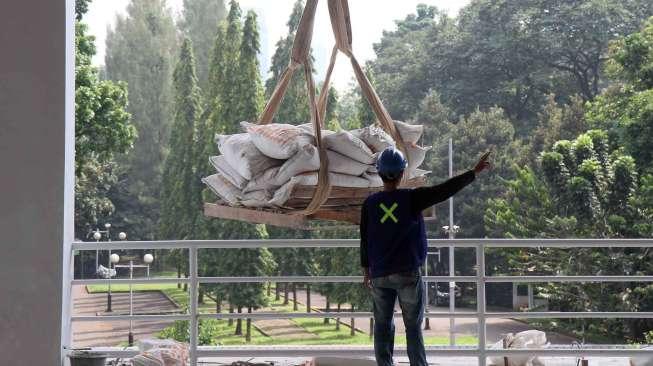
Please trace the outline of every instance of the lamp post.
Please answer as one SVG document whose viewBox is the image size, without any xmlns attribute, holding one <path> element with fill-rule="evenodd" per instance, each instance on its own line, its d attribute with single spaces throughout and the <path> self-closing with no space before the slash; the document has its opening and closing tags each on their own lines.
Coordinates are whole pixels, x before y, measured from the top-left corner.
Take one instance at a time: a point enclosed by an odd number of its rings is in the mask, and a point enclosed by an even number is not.
<svg viewBox="0 0 653 366">
<path fill-rule="evenodd" d="M 106 312 L 112 312 L 111 284 L 110 280 L 111 278 L 111 274 L 112 264 L 116 265 L 115 264 L 119 262 L 120 258 L 116 253 L 112 254 L 110 248 L 108 252 L 109 256 L 108 261 L 109 273 L 109 277 L 107 297 L 107 307 Z M 97 230 L 93 235 L 94 239 L 99 241 L 102 233 L 106 233 L 107 241 L 111 243 L 111 239 L 110 232 L 111 224 L 106 222 L 104 231 Z M 120 240 L 124 240 L 127 236 L 124 232 L 120 232 L 118 236 Z M 96 255 L 96 263 L 97 261 L 97 253 Z"/>
<path fill-rule="evenodd" d="M 112 312 L 111 285 L 111 279 L 112 275 L 111 269 L 112 271 L 111 265 L 114 264 L 114 265 L 118 263 L 120 259 L 119 255 L 114 253 L 109 256 L 109 271 L 108 282 L 107 303 L 107 312 Z"/>
<path fill-rule="evenodd" d="M 449 239 L 454 239 L 456 233 L 460 231 L 460 227 L 453 224 L 453 215 L 452 206 L 450 206 L 450 225 L 446 225 L 442 227 L 443 231 L 449 236 Z M 455 289 L 456 283 L 453 281 L 449 281 L 449 310 L 452 314 L 455 310 Z M 454 277 L 455 273 L 454 254 L 455 255 L 453 246 L 449 246 L 449 275 Z M 455 320 L 452 316 L 450 319 L 450 345 L 455 345 L 455 337 L 454 330 L 455 324 Z"/>
<path fill-rule="evenodd" d="M 130 281 L 129 286 L 129 296 L 130 300 L 129 313 L 130 317 L 129 322 L 128 345 L 132 347 L 134 342 L 133 331 L 133 322 L 131 317 L 133 316 L 133 295 L 132 284 Z M 149 253 L 144 255 L 143 260 L 145 264 L 146 262 L 147 268 L 147 275 L 149 278 L 149 266 L 153 260 L 153 256 Z M 133 279 L 133 269 L 134 267 L 133 260 L 130 260 L 129 264 L 130 280 Z"/>
</svg>

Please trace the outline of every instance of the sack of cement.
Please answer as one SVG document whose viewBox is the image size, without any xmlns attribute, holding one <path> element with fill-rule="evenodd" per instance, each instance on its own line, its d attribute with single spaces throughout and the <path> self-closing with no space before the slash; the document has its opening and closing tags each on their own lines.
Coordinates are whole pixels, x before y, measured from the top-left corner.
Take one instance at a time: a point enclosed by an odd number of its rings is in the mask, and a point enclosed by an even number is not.
<svg viewBox="0 0 653 366">
<path fill-rule="evenodd" d="M 241 126 L 245 132 L 231 135 L 216 135 L 216 141 L 221 155 L 210 157 L 210 162 L 216 169 L 216 174 L 201 179 L 222 201 L 231 206 L 260 207 L 285 207 L 296 186 L 317 186 L 320 163 L 319 155 L 311 123 L 297 126 L 286 124 L 276 124 L 258 125 L 242 121 Z M 351 131 L 335 131 L 322 130 L 322 137 L 328 161 L 328 169 L 331 186 L 359 188 L 382 187 L 383 183 L 376 170 L 375 165 L 378 154 L 386 148 L 396 144 L 391 136 L 378 126 L 369 126 Z M 406 174 L 411 178 L 424 175 L 429 172 L 418 169 L 430 147 L 421 147 L 416 144 L 423 132 L 423 126 L 395 121 L 395 126 L 406 143 L 409 164 Z"/>
<path fill-rule="evenodd" d="M 527 348 L 534 349 L 547 347 L 546 333 L 536 330 L 528 330 L 514 334 L 510 333 L 506 335 L 504 340 L 499 341 L 490 347 L 490 349 L 504 349 L 504 341 L 507 349 L 522 349 Z M 521 355 L 517 356 L 511 356 L 506 358 L 508 362 L 508 366 L 542 366 L 544 365 L 537 356 Z M 500 356 L 501 357 L 489 357 L 491 365 L 502 366 L 505 364 L 504 357 Z"/>
</svg>

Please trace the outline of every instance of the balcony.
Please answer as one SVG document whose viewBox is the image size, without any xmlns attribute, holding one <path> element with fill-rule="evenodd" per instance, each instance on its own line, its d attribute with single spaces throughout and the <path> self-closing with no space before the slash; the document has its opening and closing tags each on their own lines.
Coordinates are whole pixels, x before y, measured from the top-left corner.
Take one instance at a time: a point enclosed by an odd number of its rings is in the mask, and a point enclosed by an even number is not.
<svg viewBox="0 0 653 366">
<path fill-rule="evenodd" d="M 450 345 L 427 345 L 427 352 L 432 362 L 451 365 L 490 365 L 488 358 L 521 355 L 539 355 L 546 365 L 573 365 L 580 356 L 602 365 L 629 365 L 630 358 L 653 359 L 653 348 L 633 345 L 597 345 L 588 344 L 573 346 L 569 337 L 554 333 L 547 334 L 552 344 L 542 349 L 498 349 L 492 346 L 501 335 L 502 330 L 517 331 L 533 328 L 521 322 L 537 319 L 602 318 L 622 319 L 633 318 L 653 318 L 653 312 L 604 312 L 510 311 L 492 309 L 486 303 L 486 289 L 488 284 L 509 283 L 531 284 L 560 282 L 577 283 L 653 282 L 653 275 L 623 276 L 616 275 L 602 276 L 594 275 L 572 276 L 502 276 L 486 275 L 486 252 L 492 248 L 529 248 L 540 247 L 573 248 L 583 247 L 590 248 L 647 248 L 653 246 L 653 239 L 594 240 L 590 239 L 528 239 L 522 240 L 500 239 L 456 239 L 450 240 L 429 240 L 429 248 L 466 248 L 474 253 L 475 275 L 424 276 L 425 282 L 471 283 L 482 290 L 475 293 L 476 308 L 458 309 L 454 306 L 430 308 L 424 315 L 432 321 L 431 326 L 441 327 L 449 322 Z M 147 284 L 170 284 L 183 283 L 188 285 L 188 310 L 183 312 L 157 313 L 129 313 L 121 302 L 129 301 L 124 293 L 114 299 L 119 315 L 103 313 L 90 314 L 82 312 L 78 301 L 70 319 L 78 341 L 84 324 L 123 324 L 115 329 L 124 329 L 129 322 L 169 324 L 176 320 L 186 320 L 190 323 L 189 340 L 191 365 L 199 365 L 219 359 L 258 357 L 264 359 L 291 360 L 298 357 L 327 356 L 373 357 L 372 345 L 290 345 L 200 346 L 198 338 L 198 322 L 203 319 L 250 319 L 254 321 L 276 319 L 370 318 L 372 313 L 362 311 L 348 312 L 320 311 L 283 313 L 263 310 L 252 313 L 208 313 L 200 310 L 198 302 L 198 284 L 257 283 L 353 283 L 362 281 L 362 276 L 282 276 L 260 277 L 204 277 L 198 269 L 198 254 L 199 250 L 257 248 L 354 248 L 358 246 L 358 240 L 236 240 L 228 241 L 85 242 L 73 242 L 71 255 L 76 251 L 117 250 L 137 249 L 158 250 L 185 249 L 188 256 L 189 278 L 163 277 L 120 279 L 110 280 L 112 286 Z M 134 348 L 104 347 L 92 347 L 93 351 L 105 353 L 113 357 L 130 357 L 137 353 Z M 477 340 L 474 344 L 458 345 L 453 335 L 463 329 L 477 328 L 471 333 Z M 109 279 L 70 279 L 73 290 L 77 292 L 80 286 L 106 285 Z M 405 347 L 396 347 L 395 355 L 405 356 Z M 148 304 L 146 299 L 136 299 L 145 305 L 156 311 L 154 303 Z M 401 323 L 401 314 L 397 313 L 397 324 Z"/>
</svg>

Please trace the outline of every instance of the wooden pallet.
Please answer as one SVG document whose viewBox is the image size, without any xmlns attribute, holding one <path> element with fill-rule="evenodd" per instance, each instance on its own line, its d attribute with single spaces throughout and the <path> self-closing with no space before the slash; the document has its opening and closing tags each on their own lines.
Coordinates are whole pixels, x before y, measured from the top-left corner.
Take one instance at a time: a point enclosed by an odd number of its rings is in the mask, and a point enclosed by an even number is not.
<svg viewBox="0 0 653 366">
<path fill-rule="evenodd" d="M 275 209 L 256 209 L 241 207 L 234 207 L 221 203 L 204 203 L 204 216 L 263 224 L 299 229 L 311 229 L 310 222 L 316 220 L 338 221 L 356 225 L 360 224 L 360 212 L 363 202 L 370 194 L 380 191 L 383 187 L 366 188 L 332 187 L 329 197 L 319 210 L 310 215 L 304 215 L 297 213 L 309 204 L 315 191 L 315 186 L 304 186 L 298 185 L 293 191 L 290 200 L 286 203 L 286 207 Z M 403 187 L 411 188 L 423 186 L 426 180 L 423 176 L 406 181 Z"/>
</svg>

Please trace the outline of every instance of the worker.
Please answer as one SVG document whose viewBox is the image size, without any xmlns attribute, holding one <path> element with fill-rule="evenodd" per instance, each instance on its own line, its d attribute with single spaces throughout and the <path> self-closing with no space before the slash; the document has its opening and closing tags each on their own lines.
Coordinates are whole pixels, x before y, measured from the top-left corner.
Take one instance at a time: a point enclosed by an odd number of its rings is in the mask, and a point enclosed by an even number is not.
<svg viewBox="0 0 653 366">
<path fill-rule="evenodd" d="M 362 207 L 360 229 L 360 253 L 365 285 L 371 290 L 373 303 L 374 325 L 374 345 L 376 361 L 379 366 L 393 366 L 394 330 L 393 312 L 398 297 L 406 330 L 407 352 L 411 366 L 427 366 L 426 357 L 421 328 L 424 309 L 424 286 L 419 269 L 424 264 L 427 251 L 427 242 L 422 211 L 427 208 L 452 196 L 475 180 L 476 175 L 489 168 L 489 152 L 483 155 L 473 169 L 437 185 L 412 189 L 399 189 L 407 164 L 402 152 L 392 146 L 382 152 L 377 161 L 377 170 L 384 183 L 384 190 L 368 196 Z"/>
</svg>

